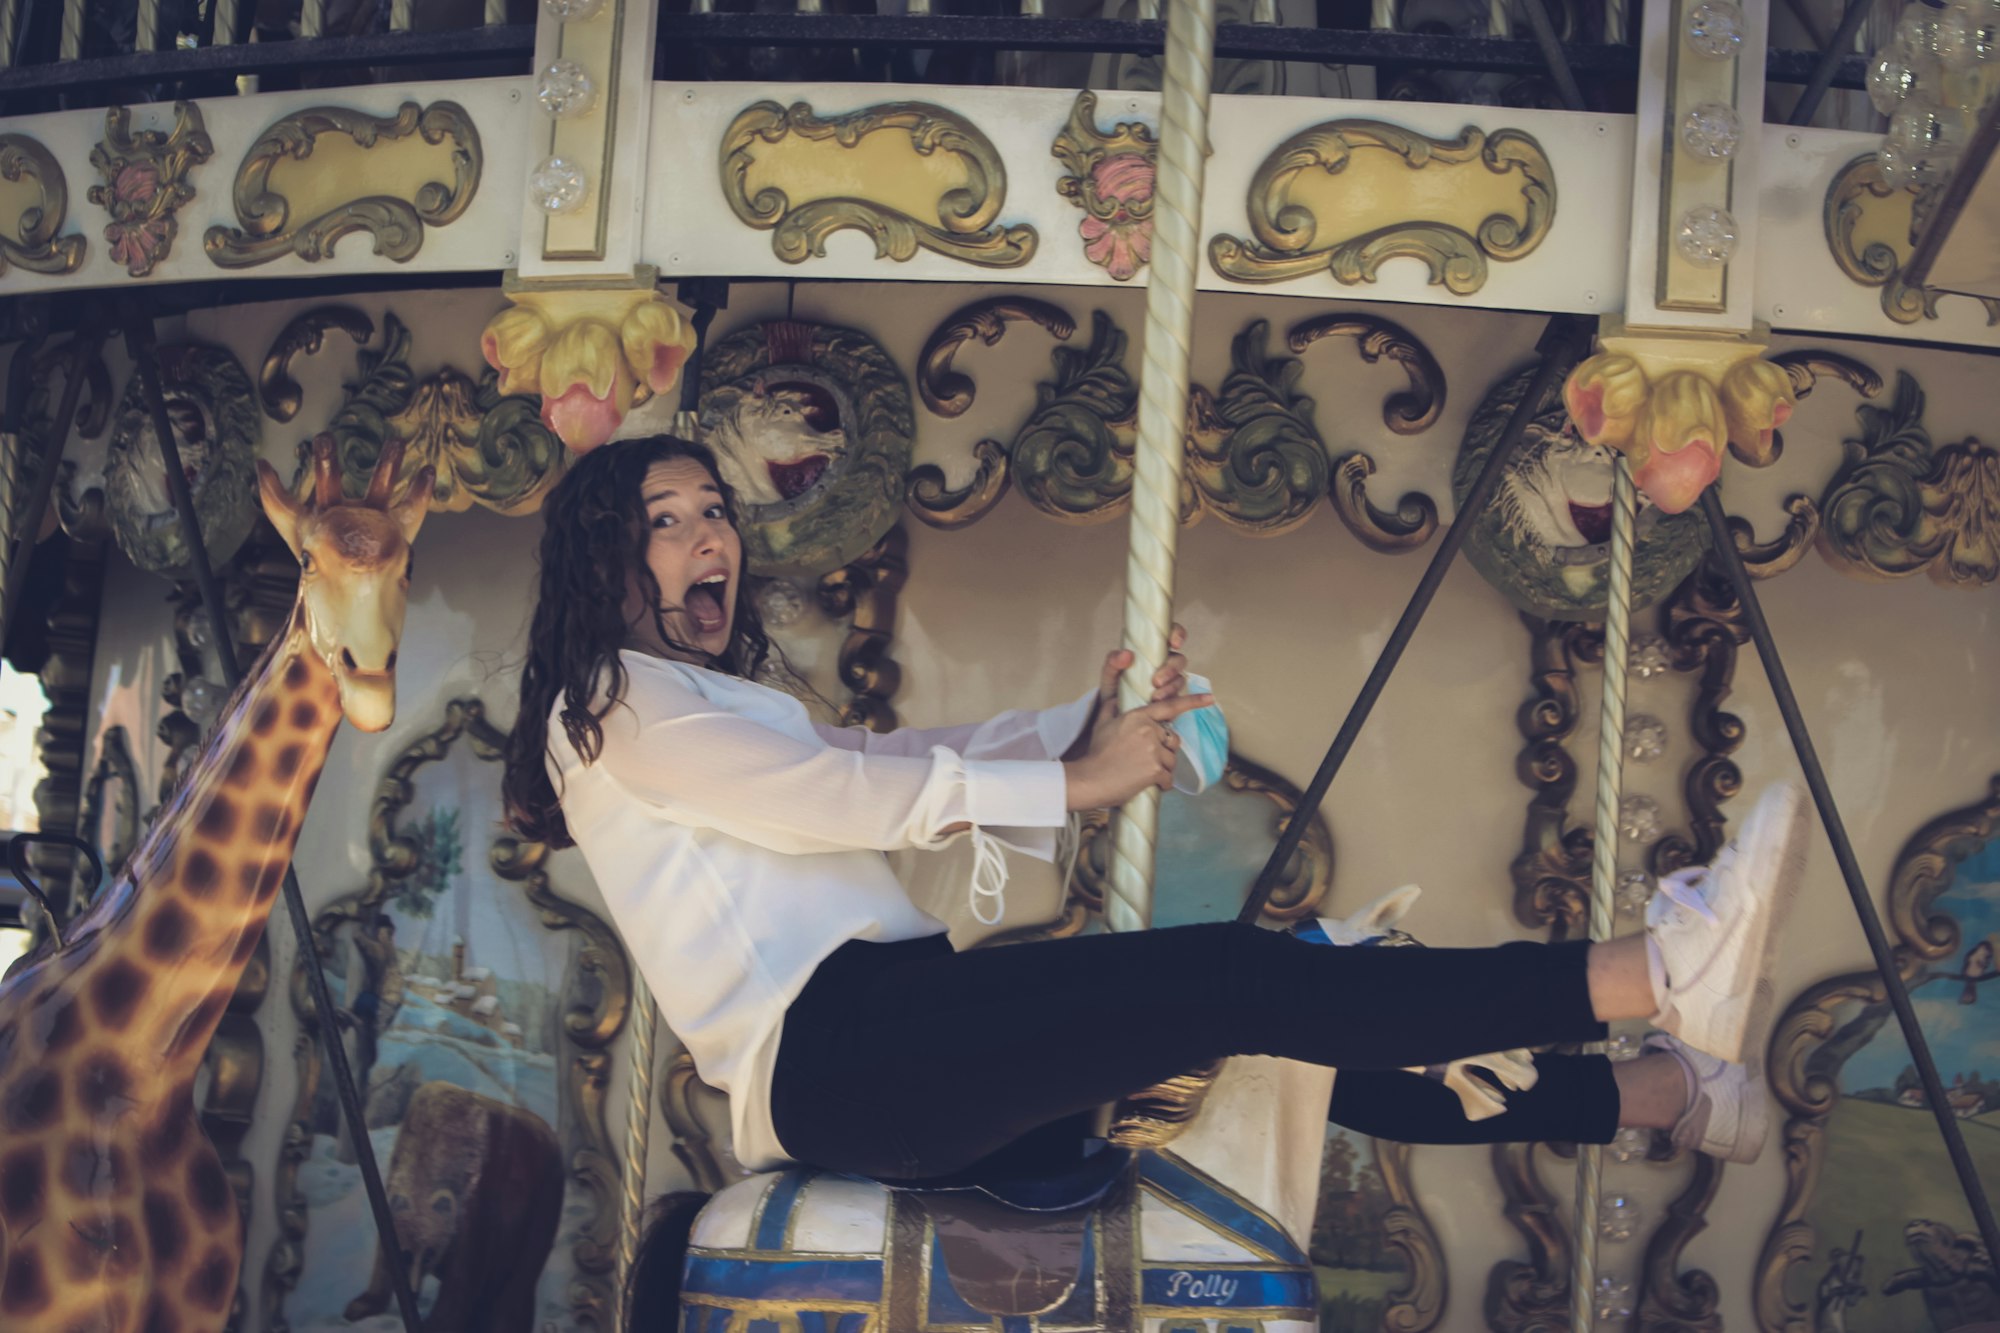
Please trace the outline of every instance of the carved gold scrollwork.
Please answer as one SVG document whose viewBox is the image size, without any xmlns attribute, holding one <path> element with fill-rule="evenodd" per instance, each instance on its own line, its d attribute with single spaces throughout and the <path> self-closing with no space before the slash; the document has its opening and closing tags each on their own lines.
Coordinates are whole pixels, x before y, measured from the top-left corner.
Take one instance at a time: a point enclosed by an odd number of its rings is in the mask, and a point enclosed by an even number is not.
<svg viewBox="0 0 2000 1333">
<path fill-rule="evenodd" d="M 999 343 L 1011 322 L 1026 321 L 1039 325 L 1059 341 L 1068 339 L 1075 331 L 1075 321 L 1067 312 L 1047 302 L 1029 298 L 999 297 L 973 302 L 948 317 L 930 337 L 920 355 L 916 379 L 919 393 L 927 407 L 938 416 L 953 418 L 963 415 L 973 404 L 977 389 L 971 378 L 953 367 L 957 352 L 975 338 L 989 347 Z"/>
<path fill-rule="evenodd" d="M 1660 611 L 1661 630 L 1676 670 L 1701 673 L 1689 714 L 1689 732 L 1702 753 L 1689 767 L 1682 784 L 1692 829 L 1688 837 L 1672 831 L 1656 841 L 1648 852 L 1648 866 L 1656 876 L 1709 861 L 1723 845 L 1726 820 L 1721 805 L 1741 792 L 1742 776 L 1732 757 L 1748 733 L 1742 718 L 1721 708 L 1731 693 L 1737 653 L 1749 636 L 1741 608 L 1726 580 L 1710 565 L 1704 565 L 1679 588 Z"/>
<path fill-rule="evenodd" d="M 1502 1189 L 1505 1215 L 1528 1243 L 1529 1261 L 1504 1260 L 1490 1269 L 1484 1309 L 1487 1327 L 1499 1333 L 1553 1333 L 1570 1328 L 1568 1303 L 1569 1239 L 1564 1222 L 1568 1200 L 1558 1200 L 1541 1181 L 1534 1158 L 1542 1146 L 1526 1142 L 1492 1145 L 1491 1160 Z"/>
<path fill-rule="evenodd" d="M 2000 453 L 1974 439 L 1937 449 L 1922 424 L 1924 397 L 1912 376 L 1899 372 L 1894 400 L 1888 408 L 1861 406 L 1862 438 L 1846 442 L 1846 461 L 1830 483 L 1821 505 L 1820 552 L 1838 569 L 1863 577 L 1889 580 L 1923 572 L 1943 586 L 1985 586 L 2000 577 Z"/>
<path fill-rule="evenodd" d="M 1280 283 L 1324 269 L 1344 285 L 1373 281 L 1385 260 L 1415 257 L 1428 267 L 1431 282 L 1462 296 L 1478 290 L 1485 283 L 1489 260 L 1516 261 L 1533 251 L 1548 233 L 1556 207 L 1555 177 L 1549 160 L 1534 137 L 1510 128 L 1488 133 L 1468 125 L 1455 140 L 1440 140 L 1376 120 L 1339 120 L 1315 126 L 1282 143 L 1258 168 L 1249 193 L 1250 240 L 1219 233 L 1209 243 L 1210 264 L 1224 277 L 1247 283 Z M 1458 169 L 1455 192 L 1434 204 L 1450 218 L 1398 217 L 1403 197 L 1408 188 L 1405 172 Z"/>
<path fill-rule="evenodd" d="M 1439 1239 L 1414 1196 L 1410 1167 L 1411 1145 L 1378 1139 L 1372 1140 L 1377 1162 L 1391 1205 L 1382 1222 L 1388 1245 L 1402 1255 L 1409 1275 L 1403 1286 L 1389 1293 L 1381 1327 L 1399 1333 L 1428 1333 L 1440 1323 L 1448 1290 L 1444 1259 Z"/>
<path fill-rule="evenodd" d="M 672 1152 L 688 1171 L 696 1189 L 713 1194 L 747 1174 L 734 1161 L 733 1155 L 716 1141 L 712 1126 L 727 1126 L 727 1098 L 700 1079 L 691 1055 L 683 1049 L 671 1060 L 660 1080 L 660 1104 L 665 1121 L 675 1137 Z"/>
<path fill-rule="evenodd" d="M 410 367 L 412 332 L 392 313 L 384 316 L 382 346 L 359 352 L 359 378 L 349 386 L 348 398 L 328 422 L 345 491 L 352 497 L 363 493 L 383 445 L 391 438 L 405 442 L 408 474 L 421 462 L 434 466 L 436 478 L 431 510 L 461 513 L 476 504 L 510 516 L 534 512 L 560 475 L 569 454 L 543 422 L 535 396 L 499 393 L 497 372 L 487 367 L 477 382 L 449 365 L 419 380 Z M 319 315 L 327 318 L 316 327 L 337 326 L 354 335 L 358 325 L 337 319 L 331 309 L 310 312 L 284 329 L 264 361 L 264 390 L 271 391 L 274 366 L 280 375 L 306 334 L 302 323 Z M 310 485 L 309 444 L 301 441 L 293 485 L 300 490 Z"/>
<path fill-rule="evenodd" d="M 124 266 L 132 277 L 145 277 L 170 251 L 178 229 L 175 213 L 196 194 L 188 178 L 194 166 L 206 162 L 214 151 L 197 104 L 181 100 L 175 104 L 175 126 L 169 134 L 154 131 L 130 132 L 130 111 L 122 105 L 107 111 L 105 138 L 92 148 L 90 160 L 106 181 L 89 189 L 88 198 L 112 213 L 105 234 L 113 261 Z"/>
<path fill-rule="evenodd" d="M 1784 1013 L 1771 1037 L 1769 1077 L 1773 1093 L 1789 1115 L 1784 1131 L 1786 1191 L 1777 1219 L 1768 1235 L 1755 1272 L 1753 1306 L 1759 1333 L 1786 1333 L 1815 1327 L 1810 1294 L 1798 1300 L 1791 1293 L 1803 1286 L 1794 1277 L 1814 1260 L 1817 1235 L 1805 1216 L 1817 1189 L 1827 1150 L 1827 1121 L 1841 1099 L 1840 1066 L 1894 1018 L 1881 975 L 1872 970 L 1837 977 L 1805 989 Z M 1965 944 L 1957 919 L 1931 910 L 1938 896 L 1951 887 L 1957 866 L 2000 834 L 2000 776 L 1993 777 L 1984 800 L 1942 815 L 1922 827 L 1902 849 L 1890 880 L 1886 921 L 1895 933 L 1893 955 L 1899 974 L 1912 989 L 1926 979 L 1926 964 L 1944 960 L 1950 969 Z"/>
<path fill-rule="evenodd" d="M 1295 391 L 1302 364 L 1294 357 L 1270 357 L 1265 352 L 1269 323 L 1257 319 L 1232 341 L 1232 370 L 1214 397 L 1197 385 L 1190 395 L 1183 491 L 1183 521 L 1188 521 L 1188 498 L 1198 506 L 1191 517 L 1210 512 L 1233 527 L 1260 535 L 1277 535 L 1305 521 L 1327 490 L 1328 458 L 1312 421 L 1313 400 Z"/>
<path fill-rule="evenodd" d="M 374 323 L 365 313 L 347 306 L 322 306 L 303 312 L 288 323 L 268 349 L 258 377 L 259 397 L 266 414 L 276 421 L 286 422 L 294 419 L 302 407 L 302 389 L 292 374 L 292 363 L 300 356 L 320 352 L 327 332 L 338 329 L 360 346 L 373 337 Z"/>
<path fill-rule="evenodd" d="M 446 226 L 463 214 L 477 190 L 483 169 L 483 152 L 476 128 L 463 108 L 452 102 L 436 102 L 427 107 L 405 101 L 394 117 L 375 117 L 347 108 L 317 107 L 300 111 L 277 122 L 252 144 L 237 172 L 232 196 L 240 227 L 212 226 L 204 236 L 204 247 L 214 264 L 227 268 L 251 267 L 290 255 L 311 263 L 331 256 L 340 237 L 363 230 L 374 237 L 374 253 L 398 262 L 407 261 L 421 249 L 426 227 Z M 395 194 L 371 192 L 358 178 L 352 182 L 357 195 L 300 222 L 292 218 L 293 203 L 273 177 L 284 164 L 310 159 L 323 136 L 342 136 L 356 148 L 387 155 L 388 147 L 414 135 L 433 147 L 450 139 L 450 181 L 435 179 L 426 165 L 395 157 L 410 180 L 407 199 Z M 339 184 L 377 168 L 371 159 L 344 154 L 346 170 L 323 168 Z M 313 197 L 331 196 L 320 184 Z"/>
<path fill-rule="evenodd" d="M 822 577 L 817 588 L 817 599 L 824 613 L 837 619 L 852 615 L 852 625 L 838 655 L 838 676 L 851 693 L 839 719 L 843 725 L 863 725 L 876 732 L 891 732 L 898 724 L 891 700 L 900 683 L 900 666 L 889 656 L 898 594 L 908 578 L 907 533 L 895 526 L 875 546 L 851 563 Z"/>
<path fill-rule="evenodd" d="M 1755 579 L 1766 579 L 1785 572 L 1796 566 L 1813 545 L 1819 532 L 1821 517 L 1817 505 L 1807 495 L 1795 494 L 1784 502 L 1788 520 L 1785 530 L 1777 537 L 1766 543 L 1756 543 L 1752 525 L 1745 519 L 1731 515 L 1728 524 L 1734 543 L 1747 571 Z"/>
<path fill-rule="evenodd" d="M 1102 311 L 1093 312 L 1092 339 L 1087 348 L 1054 348 L 1055 379 L 1038 384 L 1038 405 L 1016 437 L 1011 450 L 1013 477 L 1022 494 L 1044 513 L 1064 522 L 1096 523 L 1118 516 L 1130 502 L 1135 441 L 1137 390 L 1123 363 L 1127 337 Z"/>
<path fill-rule="evenodd" d="M 1158 143 L 1150 127 L 1138 122 L 1119 122 L 1108 135 L 1097 128 L 1097 95 L 1088 90 L 1078 93 L 1069 121 L 1051 145 L 1053 154 L 1065 166 L 1066 174 L 1057 182 L 1058 193 L 1074 202 L 1087 215 L 1078 227 L 1086 258 L 1120 282 L 1132 279 L 1150 258 Z"/>
<path fill-rule="evenodd" d="M 1881 307 L 1888 317 L 1901 325 L 1937 317 L 1937 303 L 1946 293 L 1934 288 L 1909 286 L 1899 277 L 1910 252 L 1912 195 L 1884 180 L 1876 154 L 1871 152 L 1854 159 L 1831 182 L 1823 206 L 1824 229 L 1831 255 L 1844 274 L 1858 285 L 1881 288 Z M 2000 323 L 2000 299 L 1979 298 L 1989 325 Z"/>
<path fill-rule="evenodd" d="M 1409 381 L 1409 390 L 1392 394 L 1384 402 L 1383 423 L 1397 434 L 1418 434 L 1437 422 L 1447 397 L 1444 371 L 1426 346 L 1401 326 L 1376 316 L 1348 314 L 1318 316 L 1297 324 L 1288 333 L 1287 342 L 1292 351 L 1302 353 L 1316 341 L 1332 337 L 1352 337 L 1363 360 L 1371 365 L 1386 357 L 1401 367 Z"/>
<path fill-rule="evenodd" d="M 1368 455 L 1357 452 L 1344 455 L 1334 463 L 1329 495 L 1334 511 L 1351 532 L 1372 550 L 1392 554 L 1418 549 L 1434 535 L 1438 521 L 1435 503 L 1421 492 L 1411 491 L 1401 497 L 1394 512 L 1378 509 L 1366 493 L 1366 482 L 1377 466 Z"/>
<path fill-rule="evenodd" d="M 975 125 L 946 108 L 922 102 L 882 103 L 830 119 L 817 115 L 809 104 L 760 101 L 739 113 L 722 138 L 720 162 L 722 191 L 736 217 L 753 228 L 773 230 L 773 251 L 788 264 L 824 256 L 827 236 L 844 228 L 864 231 L 874 239 L 877 257 L 906 262 L 921 248 L 973 265 L 1016 268 L 1034 255 L 1038 237 L 1031 225 L 998 226 L 1007 187 L 1004 166 L 996 147 Z M 874 138 L 866 158 L 855 151 Z"/>
<path fill-rule="evenodd" d="M 1549 929 L 1554 939 L 1565 939 L 1584 926 L 1590 889 L 1591 834 L 1588 828 L 1571 827 L 1568 812 L 1578 768 L 1565 746 L 1581 715 L 1575 675 L 1577 664 L 1602 662 L 1602 631 L 1581 622 L 1545 620 L 1523 613 L 1521 617 L 1531 634 L 1530 679 L 1536 694 L 1520 708 L 1517 721 L 1527 745 L 1517 759 L 1517 776 L 1531 791 L 1522 851 L 1509 868 L 1515 888 L 1514 915 L 1524 926 Z"/>
<path fill-rule="evenodd" d="M 905 501 L 914 516 L 929 526 L 949 530 L 965 527 L 985 516 L 1011 488 L 1010 459 L 1006 448 L 993 439 L 982 439 L 974 445 L 976 472 L 964 487 L 949 488 L 944 470 L 936 464 L 923 464 L 911 470 Z"/>
<path fill-rule="evenodd" d="M 1648 1241 L 1641 1277 L 1637 1322 L 1642 1333 L 1721 1333 L 1723 1322 L 1719 1312 L 1719 1287 L 1712 1275 L 1701 1269 L 1678 1271 L 1679 1259 L 1687 1244 L 1707 1226 L 1705 1214 L 1719 1189 L 1724 1167 L 1713 1157 L 1693 1153 L 1693 1176 L 1688 1186 L 1668 1205 L 1666 1218 Z"/>
<path fill-rule="evenodd" d="M 0 228 L 0 275 L 12 264 L 41 274 L 65 274 L 75 272 L 85 260 L 87 239 L 80 235 L 60 236 L 66 221 L 67 183 L 59 163 L 37 140 L 18 133 L 0 134 L 0 178 L 9 182 L 32 181 L 39 191 L 39 201 L 24 207 L 10 225 Z"/>
</svg>

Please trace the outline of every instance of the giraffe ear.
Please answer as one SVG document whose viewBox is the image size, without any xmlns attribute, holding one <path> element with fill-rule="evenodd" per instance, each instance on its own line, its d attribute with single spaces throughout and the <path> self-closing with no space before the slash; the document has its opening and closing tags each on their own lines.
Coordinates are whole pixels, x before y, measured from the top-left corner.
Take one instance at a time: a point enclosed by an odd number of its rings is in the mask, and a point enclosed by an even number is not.
<svg viewBox="0 0 2000 1333">
<path fill-rule="evenodd" d="M 266 515 L 296 557 L 301 552 L 298 534 L 299 512 L 298 503 L 277 473 L 268 463 L 259 458 L 257 465 L 260 495 Z"/>
<path fill-rule="evenodd" d="M 413 543 L 416 535 L 428 514 L 435 486 L 436 473 L 434 467 L 426 465 L 414 475 L 404 498 L 391 509 L 391 515 L 395 520 L 407 543 Z"/>
</svg>

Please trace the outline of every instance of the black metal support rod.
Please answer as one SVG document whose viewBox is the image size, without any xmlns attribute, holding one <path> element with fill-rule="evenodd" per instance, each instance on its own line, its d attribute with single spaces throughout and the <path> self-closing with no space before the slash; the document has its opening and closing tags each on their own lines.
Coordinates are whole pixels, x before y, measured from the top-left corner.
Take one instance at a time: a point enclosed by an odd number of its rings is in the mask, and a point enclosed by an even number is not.
<svg viewBox="0 0 2000 1333">
<path fill-rule="evenodd" d="M 1838 28 L 1823 49 L 1788 123 L 1794 126 L 1802 126 L 1810 123 L 1833 80 L 1837 69 L 1874 4 L 1874 0 L 1849 0 Z"/>
<path fill-rule="evenodd" d="M 1586 109 L 1584 98 L 1569 65 L 1562 45 L 1550 20 L 1544 0 L 1524 0 L 1524 6 L 1535 40 L 1566 109 L 1580 112 Z"/>
<path fill-rule="evenodd" d="M 1543 407 L 1543 400 L 1570 363 L 1569 353 L 1582 343 L 1587 325 L 1580 317 L 1569 315 L 1553 316 L 1536 348 L 1542 360 L 1450 525 L 1327 752 L 1240 911 L 1238 921 L 1255 922 L 1297 849 L 1308 827 L 1472 527 L 1491 498 L 1529 423 Z"/>
<path fill-rule="evenodd" d="M 1704 491 L 1701 504 L 1715 551 L 1737 597 L 1832 848 L 1856 914 L 1914 1062 L 1930 1108 L 1970 1210 L 1990 1254 L 2000 1254 L 2000 1231 L 1976 1168 L 1969 1155 L 1957 1117 L 1952 1113 L 1933 1057 L 1832 794 L 1755 590 L 1738 552 L 1715 486 Z"/>
<path fill-rule="evenodd" d="M 314 941 L 309 914 L 294 869 L 287 864 L 282 894 L 295 932 L 318 1019 L 319 1033 L 383 1248 L 397 1257 L 387 1268 L 406 1333 L 420 1333 L 423 1324 L 408 1278 L 407 1257 L 403 1254 L 358 1095 L 334 1019 L 335 1010 Z M 157 345 L 150 318 L 140 313 L 129 320 L 125 335 L 162 453 L 167 486 L 189 546 L 190 565 L 208 615 L 223 670 L 232 690 L 242 677 L 221 591 L 212 569 L 168 413 L 159 369 Z"/>
<path fill-rule="evenodd" d="M 14 535 L 5 572 L 4 591 L 0 593 L 0 645 L 4 643 L 24 590 L 27 570 L 42 519 L 50 502 L 65 445 L 74 421 L 86 375 L 86 360 L 97 351 L 97 338 L 80 333 L 71 340 L 69 362 L 59 406 L 48 440 L 43 442 L 32 491 L 17 512 L 19 527 Z M 31 436 L 24 422 L 18 423 L 24 443 Z"/>
</svg>

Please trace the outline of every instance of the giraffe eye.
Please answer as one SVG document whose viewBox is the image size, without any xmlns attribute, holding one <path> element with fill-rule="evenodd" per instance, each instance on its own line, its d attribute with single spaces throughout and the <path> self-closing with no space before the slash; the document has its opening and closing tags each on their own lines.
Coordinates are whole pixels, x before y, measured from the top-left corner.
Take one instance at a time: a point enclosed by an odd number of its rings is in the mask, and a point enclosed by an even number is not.
<svg viewBox="0 0 2000 1333">
<path fill-rule="evenodd" d="M 316 572 L 316 562 L 310 550 L 301 551 L 300 560 L 301 575 L 308 576 Z"/>
</svg>

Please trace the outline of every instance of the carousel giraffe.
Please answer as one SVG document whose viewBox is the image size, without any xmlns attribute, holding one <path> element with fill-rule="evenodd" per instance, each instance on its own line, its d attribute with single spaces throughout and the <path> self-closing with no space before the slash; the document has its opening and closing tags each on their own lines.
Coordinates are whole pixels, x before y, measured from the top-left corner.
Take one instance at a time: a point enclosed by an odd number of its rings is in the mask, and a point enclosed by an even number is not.
<svg viewBox="0 0 2000 1333">
<path fill-rule="evenodd" d="M 258 463 L 264 510 L 301 562 L 300 596 L 288 624 L 237 690 L 184 784 L 130 860 L 129 869 L 71 926 L 63 947 L 29 961 L 0 984 L 0 1328 L 68 1333 L 212 1333 L 225 1325 L 243 1255 L 242 1223 L 217 1153 L 198 1128 L 190 1091 L 209 1041 L 265 926 L 342 714 L 363 731 L 381 731 L 393 721 L 396 652 L 405 612 L 412 541 L 426 514 L 434 477 L 428 466 L 417 473 L 402 500 L 391 503 L 403 447 L 385 447 L 363 500 L 344 502 L 330 436 L 314 441 L 314 494 L 297 501 L 266 464 Z"/>
</svg>

